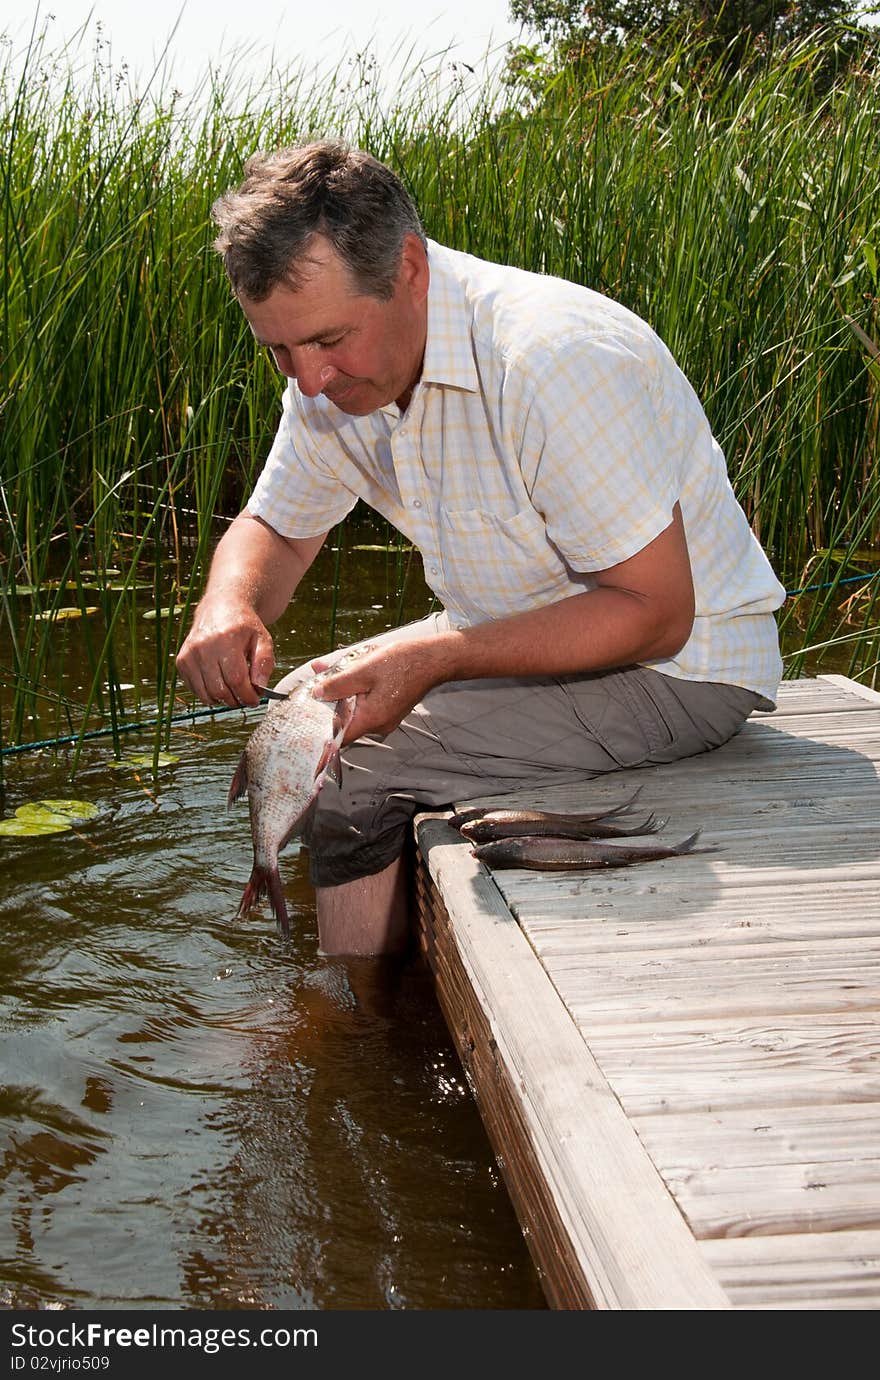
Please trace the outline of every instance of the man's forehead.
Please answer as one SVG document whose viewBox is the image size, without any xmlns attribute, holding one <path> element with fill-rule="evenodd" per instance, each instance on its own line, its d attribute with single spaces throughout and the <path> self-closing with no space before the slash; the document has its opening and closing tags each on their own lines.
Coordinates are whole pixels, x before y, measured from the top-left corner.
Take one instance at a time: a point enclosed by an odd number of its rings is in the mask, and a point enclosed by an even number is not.
<svg viewBox="0 0 880 1380">
<path fill-rule="evenodd" d="M 306 289 L 324 280 L 331 281 L 345 287 L 352 295 L 356 295 L 356 289 L 350 269 L 325 236 L 316 232 L 308 242 L 306 247 L 295 259 L 285 280 L 288 286 L 294 291 Z"/>
</svg>

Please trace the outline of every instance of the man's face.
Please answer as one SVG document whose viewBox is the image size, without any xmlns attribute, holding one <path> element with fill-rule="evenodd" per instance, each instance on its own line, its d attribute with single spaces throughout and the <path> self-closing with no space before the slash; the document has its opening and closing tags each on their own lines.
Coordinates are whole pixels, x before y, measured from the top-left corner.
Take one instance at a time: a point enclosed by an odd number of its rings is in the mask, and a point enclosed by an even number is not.
<svg viewBox="0 0 880 1380">
<path fill-rule="evenodd" d="M 393 296 L 387 303 L 359 293 L 345 265 L 322 235 L 314 236 L 298 290 L 281 284 L 262 302 L 254 302 L 239 293 L 239 301 L 257 340 L 269 348 L 280 371 L 297 382 L 300 391 L 310 398 L 322 393 L 346 414 L 362 417 L 396 400 L 405 407 L 421 372 L 427 328 L 427 293 L 429 273 L 424 248 L 415 235 L 407 236 Z"/>
</svg>

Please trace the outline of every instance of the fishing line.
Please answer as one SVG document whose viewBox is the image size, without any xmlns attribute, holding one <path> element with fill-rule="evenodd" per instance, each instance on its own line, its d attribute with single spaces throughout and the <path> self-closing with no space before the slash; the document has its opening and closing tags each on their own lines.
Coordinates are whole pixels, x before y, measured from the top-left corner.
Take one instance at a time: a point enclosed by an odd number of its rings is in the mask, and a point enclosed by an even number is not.
<svg viewBox="0 0 880 1380">
<path fill-rule="evenodd" d="M 796 589 L 786 591 L 786 597 L 792 597 L 807 592 L 817 591 L 855 582 L 866 583 L 880 577 L 880 570 L 868 574 L 849 577 L 844 579 L 818 584 L 810 585 Z"/>
<path fill-rule="evenodd" d="M 115 727 L 117 733 L 131 732 L 155 727 L 160 725 L 191 721 L 200 718 L 229 713 L 243 713 L 244 706 L 218 706 L 201 709 L 195 709 L 165 718 L 155 718 L 151 720 L 119 724 Z M 0 748 L 0 757 L 46 748 L 50 748 L 105 736 L 112 736 L 114 729 L 110 726 L 82 732 Z M 261 698 L 260 707 L 269 704 L 268 698 Z"/>
</svg>

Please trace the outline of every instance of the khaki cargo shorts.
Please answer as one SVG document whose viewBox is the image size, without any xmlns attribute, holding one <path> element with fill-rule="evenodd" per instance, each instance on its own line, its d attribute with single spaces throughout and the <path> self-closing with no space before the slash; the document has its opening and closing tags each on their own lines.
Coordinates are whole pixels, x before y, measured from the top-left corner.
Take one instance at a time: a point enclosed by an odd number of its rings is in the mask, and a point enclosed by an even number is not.
<svg viewBox="0 0 880 1380">
<path fill-rule="evenodd" d="M 715 748 L 729 739 L 755 708 L 773 708 L 763 697 L 737 686 L 674 679 L 645 668 L 633 667 L 609 672 L 553 677 L 483 679 L 446 683 L 431 691 L 388 736 L 362 738 L 342 751 L 342 786 L 327 781 L 302 839 L 309 848 L 311 881 L 318 887 L 333 886 L 379 872 L 402 854 L 413 815 L 420 809 L 440 809 L 468 799 L 536 787 L 571 783 L 627 768 L 670 762 Z M 440 613 L 368 640 L 375 645 L 449 627 L 444 613 Z M 309 664 L 281 679 L 281 690 L 311 672 Z"/>
</svg>

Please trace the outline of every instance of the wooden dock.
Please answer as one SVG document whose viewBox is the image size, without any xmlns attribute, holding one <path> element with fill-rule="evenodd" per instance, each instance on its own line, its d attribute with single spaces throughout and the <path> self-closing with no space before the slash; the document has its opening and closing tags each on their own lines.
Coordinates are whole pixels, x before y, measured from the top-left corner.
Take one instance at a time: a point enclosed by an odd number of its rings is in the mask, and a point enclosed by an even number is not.
<svg viewBox="0 0 880 1380">
<path fill-rule="evenodd" d="M 620 802 L 640 784 L 639 805 L 669 819 L 659 839 L 677 842 L 699 826 L 713 851 L 602 873 L 488 872 L 441 816 L 422 815 L 416 821 L 421 944 L 436 977 L 437 991 L 551 1306 L 566 1309 L 874 1309 L 880 1301 L 880 695 L 837 675 L 783 683 L 776 714 L 754 716 L 730 744 L 697 758 L 515 799 L 539 808 L 574 810 Z"/>
</svg>

